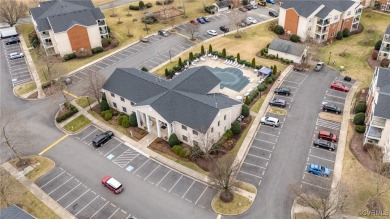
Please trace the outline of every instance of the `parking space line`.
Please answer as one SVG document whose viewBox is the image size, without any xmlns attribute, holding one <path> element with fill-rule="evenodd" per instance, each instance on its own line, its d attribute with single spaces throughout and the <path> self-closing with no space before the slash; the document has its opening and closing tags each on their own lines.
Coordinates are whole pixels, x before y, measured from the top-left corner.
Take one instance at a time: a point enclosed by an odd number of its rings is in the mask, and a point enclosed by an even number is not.
<svg viewBox="0 0 390 219">
<path fill-rule="evenodd" d="M 196 205 L 207 189 L 208 187 L 206 184 L 206 187 L 199 197 L 198 198 L 194 204 Z"/>
<path fill-rule="evenodd" d="M 80 185 L 83 183 L 81 181 L 77 186 L 73 188 L 65 194 L 58 199 L 57 198 L 56 202 L 60 201 L 60 200 L 71 192 L 75 189 Z M 78 181 L 77 178 L 76 181 Z"/>
<path fill-rule="evenodd" d="M 276 137 L 280 137 L 277 135 L 273 135 L 268 133 L 262 132 L 257 132 L 259 133 L 268 135 Z"/>
<path fill-rule="evenodd" d="M 255 157 L 269 161 L 269 159 L 267 158 L 262 157 L 248 153 L 247 155 Z M 271 155 L 271 154 L 270 153 L 270 155 Z"/>
<path fill-rule="evenodd" d="M 301 181 L 302 183 L 312 186 L 326 190 L 330 190 L 329 189 L 319 186 L 309 183 L 305 182 L 306 181 Z"/>
<path fill-rule="evenodd" d="M 286 82 L 293 83 L 301 85 L 302 82 L 300 83 L 292 81 L 286 80 L 282 80 Z"/>
<path fill-rule="evenodd" d="M 328 96 L 341 99 L 345 100 L 347 98 L 343 97 L 336 96 L 334 95 L 326 94 L 324 95 Z"/>
<path fill-rule="evenodd" d="M 296 89 L 299 89 L 299 87 L 288 86 L 283 84 L 281 85 L 284 87 Z M 285 81 L 285 80 L 284 79 L 284 81 Z"/>
<path fill-rule="evenodd" d="M 72 179 L 75 177 L 73 176 L 66 181 L 53 190 L 49 193 L 47 194 L 50 195 L 51 194 L 64 185 Z"/>
<path fill-rule="evenodd" d="M 138 169 L 133 172 L 134 175 L 141 167 L 142 169 L 142 166 L 146 164 L 149 160 L 148 158 L 139 168 L 136 168 Z"/>
<path fill-rule="evenodd" d="M 334 163 L 335 161 L 323 158 L 309 154 L 309 156 L 313 157 L 327 161 L 332 162 Z"/>
<path fill-rule="evenodd" d="M 345 103 L 343 102 L 332 101 L 327 99 L 326 98 L 326 97 L 324 97 L 324 100 L 327 102 L 329 102 L 342 105 Z"/>
<path fill-rule="evenodd" d="M 255 174 L 251 174 L 243 171 L 239 171 L 239 172 L 249 175 L 262 179 L 262 177 L 254 175 Z"/>
<path fill-rule="evenodd" d="M 119 144 L 115 147 L 109 151 L 104 155 L 105 157 L 111 152 L 123 143 L 119 142 Z"/>
<path fill-rule="evenodd" d="M 307 77 L 308 75 L 298 72 L 294 72 L 296 71 L 292 72 L 292 74 L 299 74 L 304 76 Z"/>
<path fill-rule="evenodd" d="M 92 218 L 106 206 L 109 202 L 108 200 L 106 204 L 105 204 L 97 211 L 89 218 L 91 219 Z M 105 201 L 105 200 L 103 197 L 102 199 Z"/>
<path fill-rule="evenodd" d="M 276 144 L 275 143 L 267 141 L 261 139 L 255 138 L 257 140 L 261 141 L 272 144 Z"/>
<path fill-rule="evenodd" d="M 182 174 L 181 176 L 171 188 L 169 191 L 169 193 L 170 193 L 172 189 L 173 189 L 183 176 Z"/>
<path fill-rule="evenodd" d="M 337 80 L 339 79 L 337 77 L 336 80 L 333 82 L 338 82 L 339 83 L 352 85 L 355 83 L 351 83 L 344 81 Z"/>
<path fill-rule="evenodd" d="M 156 188 L 163 180 L 171 171 L 170 169 L 165 176 L 156 184 Z"/>
<path fill-rule="evenodd" d="M 184 197 L 193 185 L 195 182 L 195 180 L 194 180 L 190 187 L 189 187 L 182 197 L 183 200 Z"/>
<path fill-rule="evenodd" d="M 264 169 L 266 169 L 266 168 L 261 166 L 249 163 L 245 162 L 242 162 L 248 165 L 254 166 L 257 167 Z"/>
<path fill-rule="evenodd" d="M 53 181 L 60 176 L 66 172 L 65 170 L 59 174 L 55 177 L 39 188 L 41 188 L 41 189 Z"/>
<path fill-rule="evenodd" d="M 321 178 L 326 180 L 331 181 L 331 179 L 327 177 L 325 177 L 318 175 L 312 174 L 305 171 L 304 174 L 305 176 L 305 174 L 310 175 Z"/>
<path fill-rule="evenodd" d="M 159 164 L 152 172 L 151 171 L 145 179 L 144 177 L 144 181 L 152 174 L 153 174 L 154 171 L 159 167 L 161 166 Z M 153 183 L 152 182 L 152 184 L 153 184 Z"/>
<path fill-rule="evenodd" d="M 76 216 L 83 210 L 88 206 L 95 200 L 100 196 L 98 195 L 92 200 L 78 212 L 73 216 Z"/>
<path fill-rule="evenodd" d="M 254 146 L 254 148 L 262 150 L 267 151 L 272 153 L 274 151 L 266 149 L 252 145 L 253 148 Z"/>
<path fill-rule="evenodd" d="M 64 208 L 66 209 L 80 198 L 87 193 L 90 189 L 89 189 L 82 194 L 76 199 L 67 206 Z"/>
<path fill-rule="evenodd" d="M 336 152 L 334 151 L 332 151 L 321 149 L 312 145 L 311 145 L 310 149 L 315 149 L 326 152 L 333 153 L 331 154 L 336 154 Z"/>
</svg>

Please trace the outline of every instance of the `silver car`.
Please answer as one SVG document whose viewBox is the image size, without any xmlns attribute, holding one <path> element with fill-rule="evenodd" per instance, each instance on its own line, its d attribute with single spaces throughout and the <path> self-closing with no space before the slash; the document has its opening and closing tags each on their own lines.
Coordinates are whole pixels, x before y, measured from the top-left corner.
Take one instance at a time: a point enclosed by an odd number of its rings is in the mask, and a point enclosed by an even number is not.
<svg viewBox="0 0 390 219">
<path fill-rule="evenodd" d="M 14 53 L 10 53 L 9 56 L 11 60 L 24 57 L 24 54 L 23 53 L 15 52 Z"/>
<path fill-rule="evenodd" d="M 274 117 L 262 117 L 260 123 L 264 125 L 269 125 L 274 127 L 278 127 L 280 123 L 279 124 L 279 119 Z"/>
</svg>

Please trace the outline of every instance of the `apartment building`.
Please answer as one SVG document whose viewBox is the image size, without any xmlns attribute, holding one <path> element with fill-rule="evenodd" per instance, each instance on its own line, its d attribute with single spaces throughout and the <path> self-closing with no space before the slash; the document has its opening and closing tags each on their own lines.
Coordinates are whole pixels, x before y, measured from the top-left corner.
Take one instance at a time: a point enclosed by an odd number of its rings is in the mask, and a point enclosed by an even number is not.
<svg viewBox="0 0 390 219">
<path fill-rule="evenodd" d="M 386 30 L 383 37 L 381 47 L 378 54 L 378 58 L 376 58 L 380 61 L 384 59 L 390 59 L 390 25 L 389 25 Z"/>
<path fill-rule="evenodd" d="M 388 12 L 390 12 L 390 0 L 379 0 L 381 5 L 380 6 L 380 10 Z"/>
<path fill-rule="evenodd" d="M 384 162 L 390 162 L 390 68 L 376 68 L 374 74 L 367 96 L 366 129 L 364 136 L 364 143 L 369 143 L 377 145 L 383 149 L 384 155 Z"/>
<path fill-rule="evenodd" d="M 53 0 L 39 3 L 38 7 L 29 10 L 35 30 L 41 42 L 41 43 L 47 54 L 59 54 L 62 56 L 76 51 L 80 49 L 90 49 L 101 46 L 101 38 L 108 38 L 109 35 L 104 16 L 100 9 L 94 6 L 91 0 L 76 1 L 72 0 Z"/>
<path fill-rule="evenodd" d="M 338 31 L 343 30 L 347 28 L 351 31 L 357 30 L 360 22 L 360 19 L 363 8 L 362 4 L 349 0 L 327 0 L 323 1 L 309 0 L 299 0 L 295 1 L 282 1 L 281 3 L 278 23 L 284 28 L 287 34 L 295 34 L 301 37 L 302 40 L 310 39 L 317 43 L 330 42 L 334 41 Z"/>
</svg>

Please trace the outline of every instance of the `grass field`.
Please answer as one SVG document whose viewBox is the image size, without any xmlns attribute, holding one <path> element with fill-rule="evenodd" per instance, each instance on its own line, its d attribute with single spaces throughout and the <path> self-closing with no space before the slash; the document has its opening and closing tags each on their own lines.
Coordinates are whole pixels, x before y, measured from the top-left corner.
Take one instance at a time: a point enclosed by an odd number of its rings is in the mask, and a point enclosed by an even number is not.
<svg viewBox="0 0 390 219">
<path fill-rule="evenodd" d="M 226 203 L 222 202 L 219 198 L 216 198 L 214 202 L 212 204 L 213 208 L 217 213 L 226 214 L 237 214 L 245 212 L 251 205 L 252 204 L 250 200 L 245 197 L 240 195 L 236 193 L 234 193 L 234 198 L 232 202 Z"/>
<path fill-rule="evenodd" d="M 89 106 L 90 103 L 91 105 L 95 102 L 97 101 L 93 98 L 88 97 L 84 96 L 82 97 L 80 97 L 75 100 L 75 101 L 80 107 L 85 108 Z"/>
<path fill-rule="evenodd" d="M 64 128 L 67 131 L 73 133 L 75 133 L 84 128 L 91 123 L 91 121 L 83 115 L 80 115 L 65 125 Z"/>
<path fill-rule="evenodd" d="M 36 83 L 32 81 L 30 82 L 16 86 L 15 91 L 15 92 L 17 95 L 21 95 L 26 94 L 32 91 L 37 88 Z"/>
<path fill-rule="evenodd" d="M 256 101 L 257 102 L 253 104 L 250 110 L 254 112 L 258 113 L 266 97 L 266 95 L 262 95 L 261 98 Z"/>
<path fill-rule="evenodd" d="M 346 70 L 341 73 L 344 75 L 348 75 L 355 79 L 362 81 L 362 86 L 366 87 L 370 84 L 373 72 L 366 60 L 370 56 L 373 51 L 375 43 L 382 38 L 385 30 L 390 22 L 390 16 L 377 13 L 367 9 L 363 11 L 361 18 L 361 23 L 365 28 L 362 33 L 355 35 L 336 41 L 328 46 L 322 47 L 319 50 L 318 58 L 326 62 L 327 64 L 331 51 L 331 63 L 336 62 L 337 69 L 340 66 L 344 66 Z M 347 55 L 342 58 L 339 54 L 346 51 Z M 369 31 L 373 31 L 370 34 Z"/>
</svg>

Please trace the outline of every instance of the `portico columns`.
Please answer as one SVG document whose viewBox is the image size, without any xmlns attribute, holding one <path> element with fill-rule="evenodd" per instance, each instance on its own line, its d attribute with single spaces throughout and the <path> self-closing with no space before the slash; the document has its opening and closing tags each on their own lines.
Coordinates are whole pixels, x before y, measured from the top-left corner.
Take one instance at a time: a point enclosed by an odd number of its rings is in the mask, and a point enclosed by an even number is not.
<svg viewBox="0 0 390 219">
<path fill-rule="evenodd" d="M 141 128 L 141 124 L 140 117 L 138 110 L 136 110 L 136 114 L 137 124 L 139 128 Z"/>
<path fill-rule="evenodd" d="M 167 123 L 168 131 L 168 139 L 172 133 L 172 131 L 171 124 L 169 123 Z"/>
<path fill-rule="evenodd" d="M 159 137 L 161 137 L 161 133 L 160 129 L 161 127 L 160 126 L 160 122 L 156 117 L 156 121 L 157 135 Z"/>
<path fill-rule="evenodd" d="M 150 125 L 149 116 L 147 114 L 145 114 L 147 126 L 147 130 L 150 134 L 151 131 L 150 129 Z"/>
</svg>

